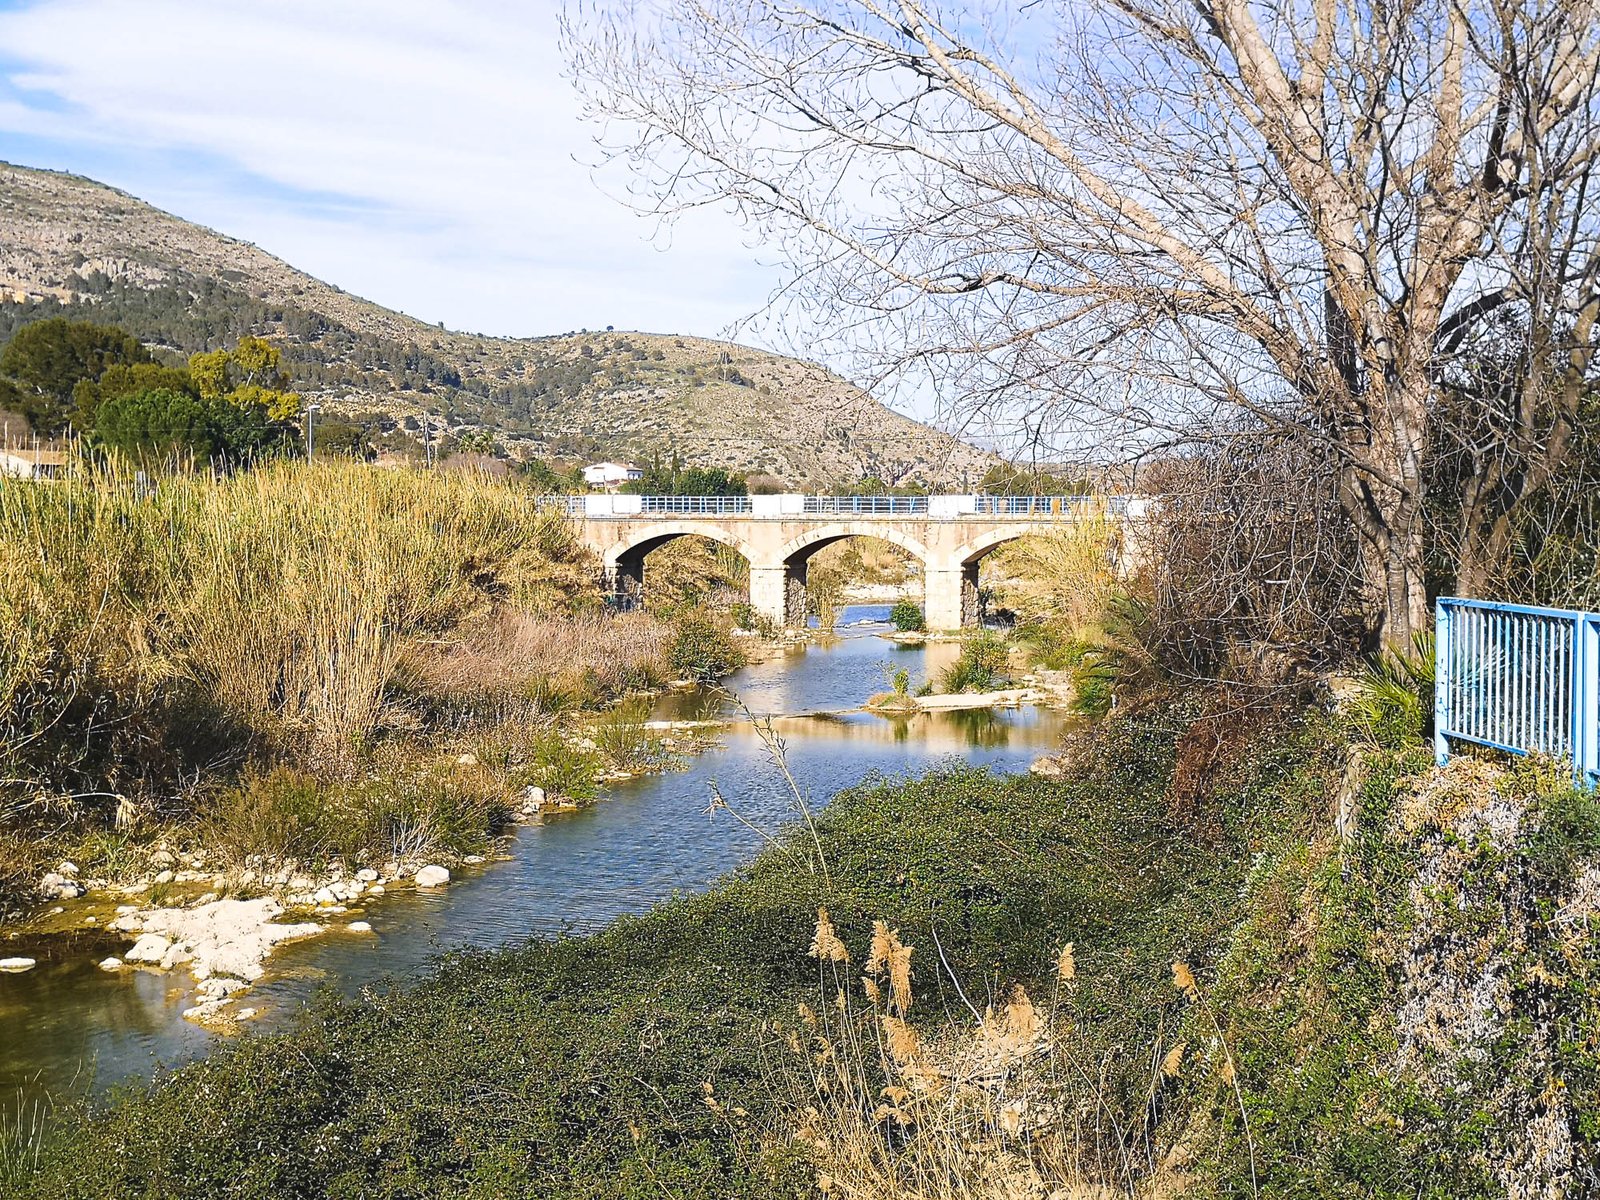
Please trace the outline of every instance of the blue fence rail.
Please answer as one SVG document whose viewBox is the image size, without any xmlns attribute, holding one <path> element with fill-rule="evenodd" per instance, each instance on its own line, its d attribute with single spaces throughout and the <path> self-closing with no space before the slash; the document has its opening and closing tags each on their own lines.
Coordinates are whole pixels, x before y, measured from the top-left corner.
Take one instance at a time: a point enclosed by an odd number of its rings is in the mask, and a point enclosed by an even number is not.
<svg viewBox="0 0 1600 1200">
<path fill-rule="evenodd" d="M 1520 755 L 1541 754 L 1571 761 L 1578 781 L 1593 784 L 1600 772 L 1600 613 L 1441 597 L 1436 606 L 1435 691 L 1435 756 L 1441 765 L 1448 760 L 1452 743 L 1478 745 Z"/>
</svg>

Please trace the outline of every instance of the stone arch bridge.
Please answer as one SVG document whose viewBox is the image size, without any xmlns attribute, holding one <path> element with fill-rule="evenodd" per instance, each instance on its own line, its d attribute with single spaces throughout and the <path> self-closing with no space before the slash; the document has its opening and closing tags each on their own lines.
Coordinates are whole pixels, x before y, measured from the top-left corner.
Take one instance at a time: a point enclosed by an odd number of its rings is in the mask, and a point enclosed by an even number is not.
<svg viewBox="0 0 1600 1200">
<path fill-rule="evenodd" d="M 616 596 L 637 596 L 644 586 L 644 561 L 649 552 L 680 536 L 698 535 L 733 548 L 749 562 L 750 603 L 756 612 L 781 627 L 805 624 L 805 583 L 809 559 L 822 548 L 847 537 L 871 536 L 896 545 L 923 565 L 925 618 L 929 630 L 951 631 L 976 622 L 978 567 L 983 557 L 1004 543 L 1082 520 L 1108 518 L 1125 523 L 1141 501 L 1125 497 L 999 497 L 966 495 L 853 497 L 788 495 L 741 497 L 638 496 L 610 494 L 563 498 L 585 544 L 602 559 L 608 586 Z"/>
</svg>

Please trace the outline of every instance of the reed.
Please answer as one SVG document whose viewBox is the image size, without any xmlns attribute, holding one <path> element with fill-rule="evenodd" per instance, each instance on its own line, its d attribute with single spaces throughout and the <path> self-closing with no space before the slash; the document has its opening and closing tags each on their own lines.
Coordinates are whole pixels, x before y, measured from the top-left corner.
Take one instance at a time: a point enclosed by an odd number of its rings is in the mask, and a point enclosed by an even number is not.
<svg viewBox="0 0 1600 1200">
<path fill-rule="evenodd" d="M 221 478 L 177 475 L 150 484 L 124 466 L 83 464 L 57 482 L 0 485 L 0 785 L 14 791 L 53 788 L 64 779 L 76 790 L 124 790 L 146 775 L 257 740 L 306 741 L 332 752 L 371 735 L 408 640 L 455 627 L 498 606 L 553 615 L 589 582 L 590 569 L 565 520 L 538 510 L 527 495 L 496 481 L 466 475 L 379 471 L 356 463 L 276 464 Z"/>
</svg>

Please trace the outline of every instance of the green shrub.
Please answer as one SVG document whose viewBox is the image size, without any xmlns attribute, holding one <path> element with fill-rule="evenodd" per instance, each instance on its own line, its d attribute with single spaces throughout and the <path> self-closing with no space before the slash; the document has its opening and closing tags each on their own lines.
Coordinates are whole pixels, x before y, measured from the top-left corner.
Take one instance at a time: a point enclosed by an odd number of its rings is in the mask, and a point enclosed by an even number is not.
<svg viewBox="0 0 1600 1200">
<path fill-rule="evenodd" d="M 530 786 L 542 788 L 552 799 L 566 800 L 579 805 L 591 803 L 599 792 L 598 765 L 595 755 L 565 741 L 557 731 L 549 730 L 538 734 L 527 748 L 524 763 L 510 773 L 510 782 L 513 789 L 520 792 Z"/>
<path fill-rule="evenodd" d="M 991 691 L 1005 680 L 1009 657 L 1008 643 L 1004 636 L 995 631 L 982 629 L 965 638 L 959 658 L 942 672 L 940 680 L 942 690 L 948 693 Z"/>
<path fill-rule="evenodd" d="M 669 652 L 669 663 L 679 677 L 704 682 L 720 679 L 744 664 L 745 660 L 741 649 L 727 633 L 710 619 L 698 613 L 689 613 L 680 617 L 674 639 Z"/>
<path fill-rule="evenodd" d="M 925 620 L 922 608 L 909 598 L 902 598 L 895 603 L 889 612 L 889 621 L 899 632 L 919 632 L 925 629 Z"/>
<path fill-rule="evenodd" d="M 662 750 L 659 737 L 645 727 L 651 707 L 649 700 L 641 697 L 626 700 L 600 717 L 594 724 L 592 738 L 601 753 L 614 769 L 636 771 L 645 769 L 660 761 Z"/>
<path fill-rule="evenodd" d="M 328 805 L 327 785 L 309 772 L 284 765 L 264 771 L 247 771 L 238 786 L 224 789 L 205 813 L 201 825 L 201 841 L 215 849 L 237 866 L 252 856 L 321 860 L 331 852 L 325 815 Z"/>
<path fill-rule="evenodd" d="M 1358 677 L 1356 689 L 1349 706 L 1352 719 L 1374 744 L 1384 749 L 1398 749 L 1421 740 L 1430 727 L 1433 715 L 1435 672 L 1435 643 L 1432 631 L 1414 633 L 1409 650 L 1385 650 L 1370 660 Z"/>
</svg>

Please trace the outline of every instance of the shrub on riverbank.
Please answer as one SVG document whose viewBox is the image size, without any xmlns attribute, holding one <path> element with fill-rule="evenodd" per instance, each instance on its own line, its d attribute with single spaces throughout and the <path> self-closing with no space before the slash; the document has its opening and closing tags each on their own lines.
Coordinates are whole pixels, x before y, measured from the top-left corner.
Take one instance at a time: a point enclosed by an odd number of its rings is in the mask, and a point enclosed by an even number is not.
<svg viewBox="0 0 1600 1200">
<path fill-rule="evenodd" d="M 657 686 L 667 678 L 670 628 L 641 614 L 613 619 L 599 611 L 593 564 L 564 518 L 538 508 L 530 493 L 472 474 L 374 470 L 362 463 L 280 463 L 221 478 L 181 475 L 151 480 L 120 468 L 80 466 L 50 484 L 0 483 L 0 830 L 22 842 L 53 838 L 57 855 L 88 831 L 208 820 L 219 832 L 244 816 L 237 796 L 216 798 L 249 765 L 257 782 L 275 764 L 310 773 L 326 791 L 319 802 L 338 808 L 343 779 L 372 774 L 402 792 L 417 781 L 373 755 L 401 734 L 418 771 L 431 759 L 454 759 L 451 741 L 507 720 L 542 722 L 567 707 L 604 706 L 630 690 Z M 14 871 L 6 877 L 21 888 L 29 872 Z"/>
<path fill-rule="evenodd" d="M 981 629 L 968 635 L 963 641 L 959 657 L 942 672 L 939 680 L 941 689 L 944 693 L 983 692 L 993 690 L 1005 680 L 1009 661 L 1009 645 L 1004 635 L 993 630 Z"/>
<path fill-rule="evenodd" d="M 679 678 L 701 681 L 720 679 L 745 663 L 744 652 L 722 627 L 710 618 L 698 613 L 687 613 L 679 617 L 669 655 L 670 665 Z"/>
</svg>

